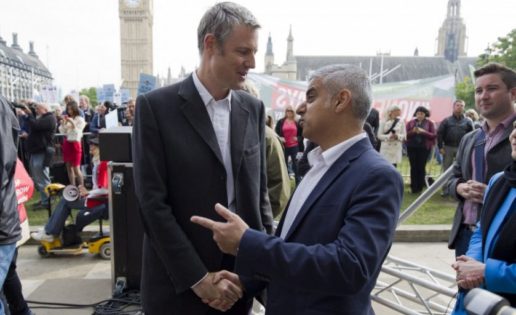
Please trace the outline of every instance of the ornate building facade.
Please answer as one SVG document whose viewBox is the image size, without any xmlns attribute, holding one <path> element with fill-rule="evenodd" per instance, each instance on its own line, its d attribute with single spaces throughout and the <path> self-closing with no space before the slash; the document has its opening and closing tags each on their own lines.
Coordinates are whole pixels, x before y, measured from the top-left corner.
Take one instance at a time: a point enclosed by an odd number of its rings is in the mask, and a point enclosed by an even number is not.
<svg viewBox="0 0 516 315">
<path fill-rule="evenodd" d="M 42 87 L 48 85 L 52 85 L 52 75 L 46 67 L 40 60 L 34 49 L 34 43 L 29 41 L 29 51 L 25 54 L 18 42 L 17 34 L 13 32 L 12 43 L 10 48 L 4 39 L 0 36 L 0 94 L 10 100 L 27 99 L 33 99 L 35 92 L 41 91 Z"/>
<path fill-rule="evenodd" d="M 444 56 L 445 59 L 451 62 L 455 62 L 459 57 L 466 56 L 466 27 L 460 15 L 460 11 L 461 5 L 460 0 L 448 0 L 447 16 L 439 30 L 437 41 L 437 52 L 436 56 Z"/>
<path fill-rule="evenodd" d="M 475 67 L 476 57 L 467 57 L 465 49 L 466 33 L 466 28 L 460 16 L 460 0 L 448 0 L 447 17 L 439 31 L 438 53 L 433 57 L 420 56 L 417 47 L 411 56 L 393 56 L 380 53 L 375 56 L 307 56 L 293 55 L 293 44 L 292 27 L 287 40 L 287 54 L 286 61 L 280 66 L 274 63 L 273 45 L 271 35 L 269 35 L 264 62 L 264 73 L 282 79 L 306 81 L 312 72 L 322 66 L 341 63 L 358 65 L 368 72 L 373 84 L 387 83 L 422 79 L 446 75 L 453 75 L 457 81 L 462 81 L 465 76 L 470 76 L 470 66 Z"/>
<path fill-rule="evenodd" d="M 152 33 L 153 29 L 153 11 L 152 0 L 119 0 L 120 33 L 121 53 L 121 64 L 122 88 L 129 89 L 132 98 L 136 97 L 138 86 L 140 73 L 153 75 L 153 37 Z"/>
</svg>

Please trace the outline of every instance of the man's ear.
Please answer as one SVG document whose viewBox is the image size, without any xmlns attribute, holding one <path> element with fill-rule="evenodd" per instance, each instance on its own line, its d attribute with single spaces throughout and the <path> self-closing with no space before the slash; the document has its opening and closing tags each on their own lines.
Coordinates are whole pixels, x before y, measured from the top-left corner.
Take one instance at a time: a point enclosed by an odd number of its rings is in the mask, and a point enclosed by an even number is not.
<svg viewBox="0 0 516 315">
<path fill-rule="evenodd" d="M 510 89 L 511 97 L 514 103 L 516 100 L 516 87 L 512 87 L 514 88 Z"/>
<path fill-rule="evenodd" d="M 204 45 L 204 50 L 208 52 L 214 52 L 217 46 L 217 42 L 214 34 L 210 33 L 209 33 L 204 36 L 204 41 L 203 39 Z"/>
<path fill-rule="evenodd" d="M 351 107 L 351 92 L 347 89 L 343 89 L 336 95 L 334 106 L 335 104 L 335 112 L 338 113 L 344 110 L 349 107 Z"/>
</svg>

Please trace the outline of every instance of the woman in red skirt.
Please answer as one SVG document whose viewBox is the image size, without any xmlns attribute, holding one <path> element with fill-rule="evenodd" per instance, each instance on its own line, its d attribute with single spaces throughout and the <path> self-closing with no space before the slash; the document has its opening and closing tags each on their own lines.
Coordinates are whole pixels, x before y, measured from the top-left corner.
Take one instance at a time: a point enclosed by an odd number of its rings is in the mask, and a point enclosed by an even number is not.
<svg viewBox="0 0 516 315">
<path fill-rule="evenodd" d="M 65 135 L 62 146 L 63 156 L 63 160 L 66 164 L 66 166 L 70 184 L 80 186 L 84 184 L 82 174 L 80 168 L 82 153 L 82 146 L 81 141 L 83 134 L 83 130 L 86 124 L 84 118 L 81 117 L 78 105 L 76 101 L 73 100 L 66 103 L 66 111 L 67 115 L 63 117 L 63 119 L 59 128 L 60 133 Z"/>
</svg>

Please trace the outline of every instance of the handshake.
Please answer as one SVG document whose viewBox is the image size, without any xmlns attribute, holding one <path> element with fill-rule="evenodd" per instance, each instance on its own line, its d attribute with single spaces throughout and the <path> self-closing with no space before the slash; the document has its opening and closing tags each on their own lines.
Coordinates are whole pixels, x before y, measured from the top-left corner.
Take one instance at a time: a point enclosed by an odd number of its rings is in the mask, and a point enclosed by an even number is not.
<svg viewBox="0 0 516 315">
<path fill-rule="evenodd" d="M 210 272 L 198 283 L 192 288 L 195 294 L 201 298 L 203 302 L 207 304 L 211 307 L 220 311 L 224 312 L 230 309 L 243 295 L 243 291 L 244 289 L 237 275 L 231 272 L 224 270 L 217 272 Z"/>
<path fill-rule="evenodd" d="M 242 297 L 244 289 L 237 274 L 224 270 L 214 273 L 210 273 L 196 285 L 192 289 L 203 301 L 211 307 L 221 311 L 227 311 Z M 240 217 L 220 204 L 216 204 L 215 209 L 218 214 L 226 220 L 226 222 L 216 222 L 207 218 L 194 216 L 190 219 L 193 223 L 198 224 L 212 231 L 214 240 L 222 252 L 236 256 L 237 250 L 241 239 L 244 233 L 249 227 Z"/>
</svg>

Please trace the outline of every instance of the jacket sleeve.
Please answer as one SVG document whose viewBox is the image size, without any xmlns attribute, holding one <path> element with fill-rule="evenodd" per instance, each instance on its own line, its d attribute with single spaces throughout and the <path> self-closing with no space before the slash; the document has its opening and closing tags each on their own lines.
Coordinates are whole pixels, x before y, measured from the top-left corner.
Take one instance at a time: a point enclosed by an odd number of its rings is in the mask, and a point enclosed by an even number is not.
<svg viewBox="0 0 516 315">
<path fill-rule="evenodd" d="M 438 129 L 437 136 L 437 140 L 438 148 L 441 149 L 443 148 L 444 137 L 446 133 L 447 129 L 447 119 L 444 119 L 441 123 Z"/>
<path fill-rule="evenodd" d="M 241 239 L 236 259 L 235 271 L 240 275 L 257 279 L 273 281 L 287 288 L 308 290 L 337 296 L 353 294 L 359 291 L 375 277 L 390 247 L 398 217 L 403 188 L 401 176 L 393 168 L 377 167 L 371 170 L 353 192 L 353 201 L 347 209 L 338 209 L 334 211 L 347 211 L 336 239 L 332 242 L 308 245 L 294 242 L 287 242 L 279 237 L 267 235 L 258 231 L 248 229 Z M 309 226 L 303 226 L 305 233 L 310 233 Z"/>
<path fill-rule="evenodd" d="M 100 188 L 108 188 L 108 179 L 107 162 L 105 161 L 101 161 L 98 168 L 97 181 L 97 186 Z"/>
<path fill-rule="evenodd" d="M 259 123 L 258 129 L 260 142 L 261 143 L 260 166 L 260 212 L 262 223 L 268 234 L 273 233 L 273 219 L 270 201 L 269 198 L 267 186 L 267 174 L 266 157 L 266 153 L 265 126 L 266 128 L 265 119 L 265 107 L 263 103 L 260 103 L 260 108 L 258 124 Z"/>
<path fill-rule="evenodd" d="M 399 119 L 401 120 L 397 123 L 400 125 L 399 130 L 400 131 L 398 135 L 398 140 L 401 141 L 405 141 L 407 138 L 406 128 L 403 119 Z"/>
<path fill-rule="evenodd" d="M 287 170 L 282 147 L 276 134 L 271 128 L 266 131 L 266 152 L 267 174 L 267 184 L 269 197 L 273 215 L 276 218 L 284 209 L 290 196 L 290 182 Z"/>
<path fill-rule="evenodd" d="M 463 165 L 464 161 L 465 148 L 467 143 L 472 135 L 468 134 L 462 138 L 459 144 L 457 152 L 456 158 L 452 165 L 453 167 L 453 175 L 449 180 L 446 185 L 448 193 L 455 197 L 455 199 L 460 200 L 464 198 L 457 193 L 457 186 L 461 183 L 466 181 L 463 176 L 463 168 L 467 166 Z"/>
<path fill-rule="evenodd" d="M 435 123 L 432 121 L 428 119 L 428 129 L 424 131 L 423 132 L 423 133 L 427 138 L 431 140 L 435 140 L 437 136 L 437 134 L 435 128 Z M 435 142 L 434 143 L 435 145 Z"/>
<path fill-rule="evenodd" d="M 466 254 L 466 256 L 468 256 L 478 261 L 482 261 L 483 260 L 482 255 L 482 234 L 481 229 L 479 225 L 479 223 L 477 223 L 477 228 L 470 238 L 470 240 Z"/>
<path fill-rule="evenodd" d="M 185 292 L 205 276 L 208 271 L 191 242 L 177 221 L 172 208 L 168 201 L 168 191 L 166 161 L 165 153 L 156 116 L 157 115 L 145 95 L 140 95 L 137 99 L 137 103 L 132 136 L 132 147 L 134 166 L 133 170 L 134 174 L 135 191 L 139 202 L 142 221 L 146 235 L 154 248 L 174 286 L 177 293 Z"/>
<path fill-rule="evenodd" d="M 45 116 L 37 120 L 34 116 L 30 115 L 29 115 L 27 120 L 26 120 L 28 125 L 29 125 L 31 131 L 51 131 L 55 130 L 56 126 L 56 120 L 50 115 Z"/>
<path fill-rule="evenodd" d="M 303 129 L 301 125 L 297 120 L 296 122 L 297 134 L 298 148 L 299 152 L 304 152 L 305 148 L 304 143 L 303 133 Z"/>
<path fill-rule="evenodd" d="M 408 139 L 412 138 L 415 134 L 414 128 L 415 122 L 415 120 L 411 120 L 407 123 L 406 127 L 407 139 Z"/>
<path fill-rule="evenodd" d="M 516 264 L 508 262 L 490 258 L 489 257 L 485 263 L 485 272 L 484 276 L 487 289 L 491 291 L 508 293 L 515 294 L 516 292 Z"/>
<path fill-rule="evenodd" d="M 384 121 L 382 120 L 379 125 L 378 131 L 377 134 L 377 139 L 380 141 L 384 141 L 388 140 L 388 139 L 390 135 L 386 135 L 384 134 L 386 125 L 386 121 Z"/>
<path fill-rule="evenodd" d="M 98 113 L 95 113 L 92 118 L 89 128 L 90 132 L 94 133 L 98 133 L 100 128 L 99 123 L 99 118 Z"/>
<path fill-rule="evenodd" d="M 277 121 L 279 122 L 277 122 L 275 128 L 275 132 L 279 135 L 277 136 L 283 137 L 283 133 L 282 129 L 284 118 L 281 119 Z"/>
</svg>

